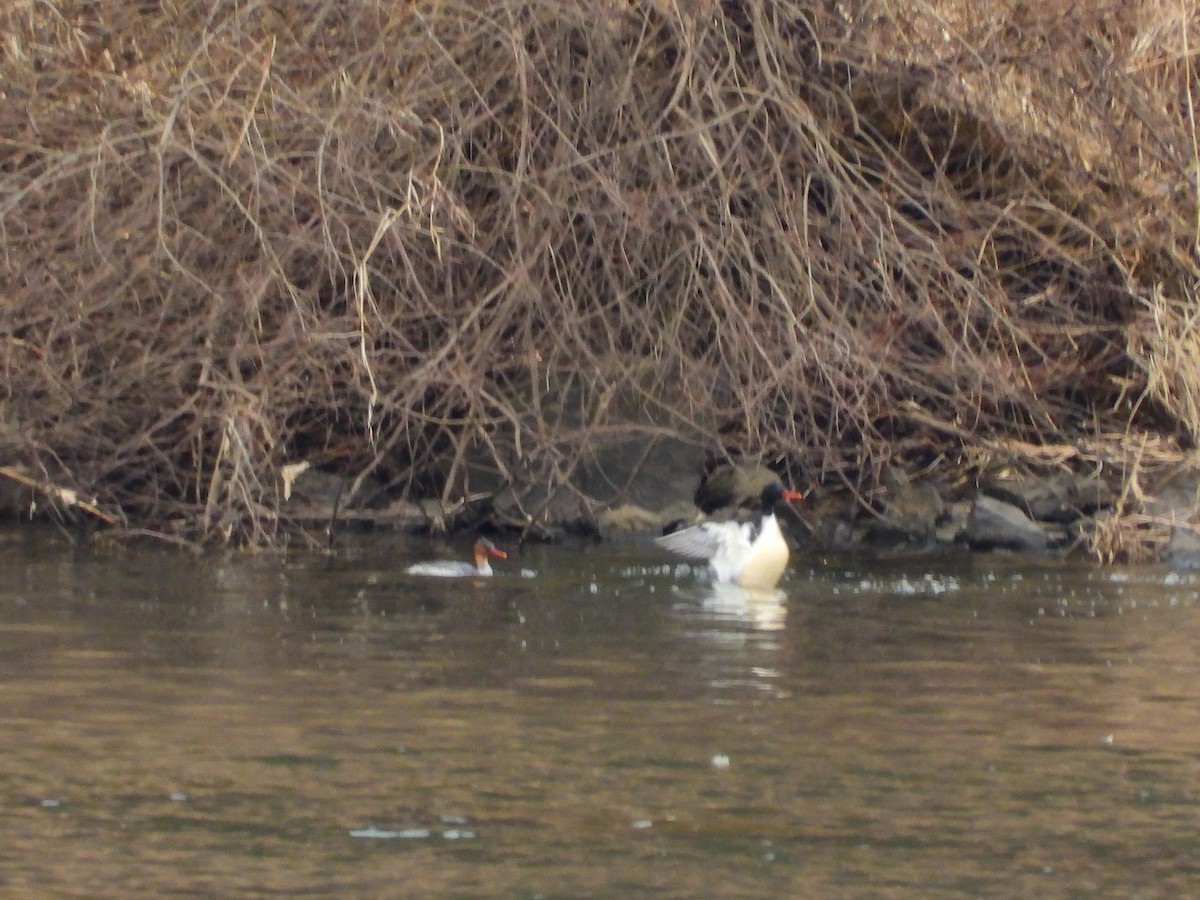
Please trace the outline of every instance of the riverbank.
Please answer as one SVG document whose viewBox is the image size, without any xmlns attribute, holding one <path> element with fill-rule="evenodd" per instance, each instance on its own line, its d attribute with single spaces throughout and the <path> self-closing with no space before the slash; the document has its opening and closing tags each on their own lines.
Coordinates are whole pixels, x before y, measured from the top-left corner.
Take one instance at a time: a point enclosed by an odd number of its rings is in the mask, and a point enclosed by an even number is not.
<svg viewBox="0 0 1200 900">
<path fill-rule="evenodd" d="M 176 4 L 171 10 L 78 3 L 13 5 L 4 14 L 0 283 L 9 314 L 0 326 L 0 477 L 10 512 L 61 515 L 195 545 L 275 543 L 340 522 L 423 528 L 491 526 L 545 534 L 636 507 L 656 515 L 689 497 L 702 472 L 726 461 L 761 462 L 840 511 L 852 530 L 886 529 L 896 485 L 931 485 L 946 506 L 972 501 L 999 478 L 1100 480 L 1111 503 L 1078 550 L 1099 559 L 1156 559 L 1195 510 L 1155 499 L 1197 471 L 1200 387 L 1195 319 L 1197 174 L 1191 50 L 1200 40 L 1196 11 L 1150 2 L 1065 10 L 999 2 L 984 13 L 964 3 L 728 3 L 681 12 L 650 3 L 340 4 L 310 0 L 296 4 Z"/>
</svg>

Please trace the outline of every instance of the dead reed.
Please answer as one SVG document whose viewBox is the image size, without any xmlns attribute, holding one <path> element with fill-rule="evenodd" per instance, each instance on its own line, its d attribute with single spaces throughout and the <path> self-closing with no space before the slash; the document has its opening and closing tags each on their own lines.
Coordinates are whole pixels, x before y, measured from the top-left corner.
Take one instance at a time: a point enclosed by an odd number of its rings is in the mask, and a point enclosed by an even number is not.
<svg viewBox="0 0 1200 900">
<path fill-rule="evenodd" d="M 202 541 L 272 543 L 283 533 L 282 468 L 301 459 L 349 477 L 347 502 L 366 494 L 460 497 L 480 488 L 480 459 L 525 499 L 571 483 L 582 456 L 606 434 L 679 434 L 710 443 L 713 454 L 762 456 L 803 481 L 863 492 L 891 461 L 969 475 L 1001 455 L 1038 465 L 1036 449 L 1148 433 L 1193 444 L 1200 426 L 1200 376 L 1195 351 L 1200 169 L 1195 113 L 1200 13 L 1184 2 L 1065 4 L 933 2 L 581 2 L 510 0 L 428 2 L 16 0 L 0 11 L 0 247 L 0 461 L 34 481 L 69 489 L 121 523 Z M 1101 441 L 1120 470 L 1129 441 Z"/>
</svg>

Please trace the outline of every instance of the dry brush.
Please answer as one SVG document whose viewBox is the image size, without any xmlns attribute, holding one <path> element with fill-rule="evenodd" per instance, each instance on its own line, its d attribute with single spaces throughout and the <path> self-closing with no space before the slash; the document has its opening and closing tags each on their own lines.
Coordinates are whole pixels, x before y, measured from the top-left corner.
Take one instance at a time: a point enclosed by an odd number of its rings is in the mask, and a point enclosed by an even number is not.
<svg viewBox="0 0 1200 900">
<path fill-rule="evenodd" d="M 1200 220 L 1195 58 L 1200 16 L 1184 2 L 1056 4 L 933 2 L 573 2 L 521 0 L 335 3 L 330 0 L 16 2 L 0 13 L 0 250 L 0 462 L 32 484 L 68 490 L 129 530 L 150 529 L 198 541 L 274 542 L 286 528 L 282 470 L 301 459 L 348 477 L 348 494 L 463 496 L 471 491 L 467 461 L 484 459 L 512 486 L 569 487 L 581 457 L 606 434 L 683 435 L 718 454 L 762 457 L 799 480 L 862 494 L 890 461 L 965 477 L 1000 462 L 1038 462 L 1039 447 L 1073 447 L 1070 464 L 1127 468 L 1150 463 L 1140 436 L 1152 436 L 1163 461 L 1186 462 L 1200 426 L 1195 291 Z"/>
</svg>

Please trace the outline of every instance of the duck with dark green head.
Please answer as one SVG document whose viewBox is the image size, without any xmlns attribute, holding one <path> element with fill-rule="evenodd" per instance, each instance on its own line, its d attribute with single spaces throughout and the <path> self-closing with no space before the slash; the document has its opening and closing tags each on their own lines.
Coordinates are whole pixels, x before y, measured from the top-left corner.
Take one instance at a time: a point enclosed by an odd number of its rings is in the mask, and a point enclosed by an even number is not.
<svg viewBox="0 0 1200 900">
<path fill-rule="evenodd" d="M 715 580 L 761 590 L 773 589 L 782 576 L 789 558 L 789 549 L 775 516 L 775 505 L 781 501 L 800 501 L 804 494 L 786 488 L 776 479 L 761 489 L 759 511 L 747 521 L 709 521 L 656 538 L 658 545 L 687 558 L 707 561 Z"/>
</svg>

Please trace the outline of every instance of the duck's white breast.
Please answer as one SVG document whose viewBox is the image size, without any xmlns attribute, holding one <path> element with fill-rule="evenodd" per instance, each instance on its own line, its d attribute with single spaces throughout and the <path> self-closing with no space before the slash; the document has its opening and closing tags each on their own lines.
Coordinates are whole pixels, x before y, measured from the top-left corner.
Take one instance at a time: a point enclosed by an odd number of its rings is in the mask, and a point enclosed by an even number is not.
<svg viewBox="0 0 1200 900">
<path fill-rule="evenodd" d="M 789 559 L 789 548 L 778 526 L 777 519 L 773 515 L 764 517 L 761 532 L 753 544 L 745 552 L 740 571 L 731 579 L 745 588 L 768 589 L 773 588 L 781 577 Z"/>
</svg>

